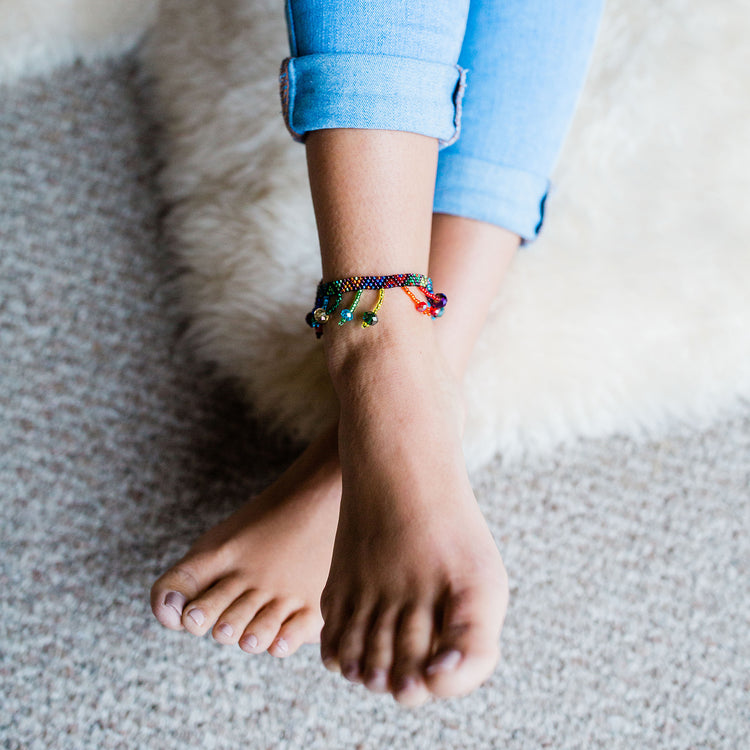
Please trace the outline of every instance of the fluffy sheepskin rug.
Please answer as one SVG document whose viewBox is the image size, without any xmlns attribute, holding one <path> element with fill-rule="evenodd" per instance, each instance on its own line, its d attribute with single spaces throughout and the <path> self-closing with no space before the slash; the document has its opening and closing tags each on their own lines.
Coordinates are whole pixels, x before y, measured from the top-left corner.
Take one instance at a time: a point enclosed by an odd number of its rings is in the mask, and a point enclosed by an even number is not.
<svg viewBox="0 0 750 750">
<path fill-rule="evenodd" d="M 0 83 L 9 83 L 23 75 L 46 73 L 61 65 L 71 63 L 78 58 L 88 61 L 119 54 L 133 45 L 142 35 L 144 30 L 153 23 L 157 12 L 158 0 L 30 0 L 0 0 Z"/>
<path fill-rule="evenodd" d="M 495 455 L 547 450 L 562 441 L 617 432 L 654 434 L 676 419 L 701 424 L 750 395 L 750 85 L 750 16 L 743 0 L 726 0 L 719 5 L 693 0 L 609 0 L 587 88 L 555 177 L 542 239 L 522 253 L 495 305 L 467 375 L 468 421 L 465 452 L 473 468 Z M 169 229 L 183 266 L 182 299 L 192 321 L 190 336 L 200 354 L 239 382 L 257 413 L 296 438 L 309 439 L 335 408 L 318 344 L 303 321 L 319 276 L 319 262 L 302 147 L 290 140 L 282 124 L 277 88 L 278 65 L 288 51 L 281 9 L 277 0 L 164 0 L 143 58 L 154 79 L 165 136 L 166 165 L 161 182 L 171 206 Z M 85 59 L 125 49 L 152 19 L 157 1 L 75 0 L 0 0 L 0 82 L 22 73 L 43 71 L 79 56 Z"/>
<path fill-rule="evenodd" d="M 729 0 L 718 6 L 695 0 L 610 0 L 586 89 L 556 174 L 542 239 L 522 252 L 493 309 L 465 381 L 469 410 L 465 447 L 470 466 L 476 467 L 495 455 L 547 450 L 562 441 L 617 432 L 654 434 L 676 419 L 702 424 L 750 394 L 750 70 L 747 42 L 750 18 L 743 0 Z M 280 115 L 276 72 L 287 50 L 282 12 L 276 0 L 165 0 L 145 57 L 156 84 L 166 136 L 167 162 L 161 181 L 173 208 L 168 224 L 184 268 L 182 296 L 193 323 L 189 334 L 201 355 L 240 382 L 253 408 L 272 424 L 301 439 L 310 438 L 336 410 L 317 341 L 303 322 L 319 277 L 318 253 L 302 148 L 287 136 Z"/>
</svg>

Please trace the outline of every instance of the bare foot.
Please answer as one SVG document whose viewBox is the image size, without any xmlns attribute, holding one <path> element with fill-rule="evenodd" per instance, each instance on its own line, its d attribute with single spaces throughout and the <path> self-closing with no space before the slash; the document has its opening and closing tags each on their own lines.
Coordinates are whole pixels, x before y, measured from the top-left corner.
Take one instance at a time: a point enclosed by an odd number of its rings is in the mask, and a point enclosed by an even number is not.
<svg viewBox="0 0 750 750">
<path fill-rule="evenodd" d="M 214 639 L 223 644 L 238 644 L 245 652 L 258 653 L 266 650 L 278 657 L 290 656 L 305 642 L 318 642 L 322 623 L 319 602 L 330 562 L 341 491 L 335 428 L 328 431 L 312 444 L 276 483 L 198 540 L 185 557 L 155 582 L 151 594 L 151 608 L 161 625 L 201 636 L 211 629 Z"/>
<path fill-rule="evenodd" d="M 432 693 L 442 698 L 467 693 L 491 675 L 499 656 L 498 643 L 507 604 L 507 580 L 503 563 L 472 492 L 466 472 L 460 441 L 461 412 L 458 388 L 435 342 L 435 328 L 441 324 L 416 314 L 406 297 L 391 291 L 382 324 L 364 331 L 356 325 L 327 330 L 324 337 L 331 375 L 340 399 L 339 453 L 343 475 L 343 494 L 330 574 L 321 600 L 325 621 L 320 652 L 326 665 L 375 691 L 390 691 L 404 705 L 419 705 Z"/>
</svg>

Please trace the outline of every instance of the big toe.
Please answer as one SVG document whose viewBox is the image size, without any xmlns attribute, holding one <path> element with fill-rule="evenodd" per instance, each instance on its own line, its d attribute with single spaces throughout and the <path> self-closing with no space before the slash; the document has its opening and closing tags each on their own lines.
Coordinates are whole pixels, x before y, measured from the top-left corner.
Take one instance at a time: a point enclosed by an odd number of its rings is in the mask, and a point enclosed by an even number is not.
<svg viewBox="0 0 750 750">
<path fill-rule="evenodd" d="M 454 596 L 449 601 L 436 642 L 434 654 L 425 667 L 424 673 L 427 686 L 434 695 L 442 698 L 465 695 L 483 683 L 494 671 L 500 656 L 499 639 L 505 612 L 506 595 L 501 591 L 496 595 L 489 593 L 471 593 Z"/>
<path fill-rule="evenodd" d="M 152 586 L 150 598 L 152 611 L 156 618 L 163 626 L 173 630 L 184 630 L 183 619 L 185 605 L 194 599 L 206 588 L 211 584 L 212 580 L 202 580 L 199 567 L 186 562 L 180 562 L 159 578 Z"/>
</svg>

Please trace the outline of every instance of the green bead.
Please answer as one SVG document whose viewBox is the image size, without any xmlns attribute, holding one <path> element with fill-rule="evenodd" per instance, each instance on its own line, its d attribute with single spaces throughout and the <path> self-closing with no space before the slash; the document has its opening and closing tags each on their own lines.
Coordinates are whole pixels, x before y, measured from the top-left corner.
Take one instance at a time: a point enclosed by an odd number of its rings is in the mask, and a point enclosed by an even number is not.
<svg viewBox="0 0 750 750">
<path fill-rule="evenodd" d="M 363 314 L 362 320 L 363 318 L 363 326 L 372 326 L 378 323 L 378 318 L 376 314 L 372 311 L 368 311 Z"/>
</svg>

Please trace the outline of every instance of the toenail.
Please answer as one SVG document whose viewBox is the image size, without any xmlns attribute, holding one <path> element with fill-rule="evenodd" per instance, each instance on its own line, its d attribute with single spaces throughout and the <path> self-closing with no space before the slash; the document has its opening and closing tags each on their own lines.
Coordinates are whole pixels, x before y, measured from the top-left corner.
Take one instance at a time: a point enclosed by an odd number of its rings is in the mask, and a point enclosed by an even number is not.
<svg viewBox="0 0 750 750">
<path fill-rule="evenodd" d="M 251 649 L 257 648 L 258 644 L 258 638 L 252 634 L 242 639 L 242 646 Z"/>
<path fill-rule="evenodd" d="M 375 669 L 370 672 L 366 682 L 368 688 L 372 690 L 383 691 L 387 688 L 387 682 L 388 674 L 386 670 L 380 669 Z"/>
<path fill-rule="evenodd" d="M 276 642 L 276 650 L 280 653 L 284 654 L 288 652 L 289 648 L 288 644 L 285 639 L 279 638 Z"/>
<path fill-rule="evenodd" d="M 201 610 L 196 608 L 191 610 L 188 614 L 190 618 L 196 625 L 201 626 L 205 620 L 205 615 Z"/>
<path fill-rule="evenodd" d="M 451 671 L 457 666 L 462 656 L 460 651 L 454 649 L 434 657 L 425 670 L 428 675 Z"/>
<path fill-rule="evenodd" d="M 227 623 L 223 623 L 218 627 L 218 631 L 224 636 L 228 638 L 231 638 L 234 632 L 232 626 Z"/>
<path fill-rule="evenodd" d="M 353 681 L 358 679 L 359 675 L 359 666 L 355 663 L 348 663 L 342 667 L 342 675 L 348 680 Z"/>
<path fill-rule="evenodd" d="M 165 595 L 164 605 L 173 609 L 182 617 L 184 606 L 187 600 L 183 594 L 173 591 L 171 591 Z"/>
<path fill-rule="evenodd" d="M 401 693 L 409 692 L 415 689 L 417 684 L 415 678 L 411 676 L 406 676 L 399 681 L 396 692 Z"/>
<path fill-rule="evenodd" d="M 326 669 L 331 672 L 338 673 L 340 669 L 338 662 L 336 658 L 332 656 L 329 656 L 322 659 L 323 664 Z"/>
</svg>

